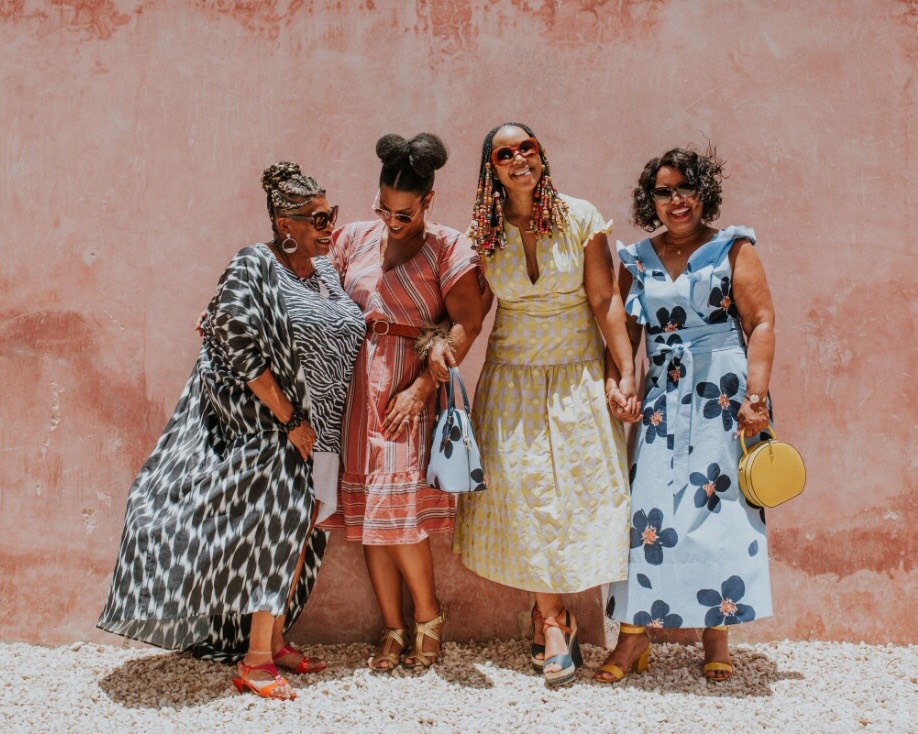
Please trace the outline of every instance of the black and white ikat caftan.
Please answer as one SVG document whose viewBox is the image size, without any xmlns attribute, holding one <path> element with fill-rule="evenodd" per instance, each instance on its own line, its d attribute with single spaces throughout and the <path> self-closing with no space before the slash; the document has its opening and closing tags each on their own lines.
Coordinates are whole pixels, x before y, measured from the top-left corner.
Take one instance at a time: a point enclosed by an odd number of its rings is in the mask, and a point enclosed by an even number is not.
<svg viewBox="0 0 918 734">
<path fill-rule="evenodd" d="M 335 503 L 341 419 L 347 388 L 365 328 L 361 312 L 342 290 L 337 273 L 326 258 L 315 258 L 316 273 L 302 281 L 281 265 L 265 245 L 259 244 L 240 250 L 222 275 L 203 324 L 204 337 L 197 363 L 161 438 L 130 489 L 123 533 L 109 598 L 97 625 L 102 629 L 169 649 L 188 650 L 199 656 L 228 661 L 240 658 L 246 651 L 251 612 L 265 610 L 276 616 L 287 612 L 287 629 L 296 621 L 314 584 L 328 538 L 325 531 L 309 531 L 314 514 L 329 515 L 335 507 L 315 507 L 324 495 Z M 271 412 L 246 385 L 269 368 L 291 402 L 302 409 L 317 435 L 314 451 L 307 462 L 289 442 Z M 296 565 L 305 542 L 305 562 L 289 611 L 286 603 Z"/>
</svg>

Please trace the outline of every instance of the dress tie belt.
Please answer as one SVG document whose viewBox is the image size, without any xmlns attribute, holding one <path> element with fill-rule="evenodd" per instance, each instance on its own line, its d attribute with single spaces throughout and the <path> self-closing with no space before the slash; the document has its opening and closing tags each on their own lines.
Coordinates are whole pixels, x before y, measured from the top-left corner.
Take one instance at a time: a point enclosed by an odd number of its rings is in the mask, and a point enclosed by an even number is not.
<svg viewBox="0 0 918 734">
<path fill-rule="evenodd" d="M 682 329 L 657 335 L 648 335 L 646 342 L 646 352 L 649 360 L 662 355 L 664 359 L 661 381 L 665 389 L 666 407 L 667 440 L 672 436 L 674 454 L 670 484 L 673 488 L 673 494 L 677 494 L 687 486 L 689 479 L 689 453 L 692 430 L 692 393 L 696 385 L 694 373 L 694 355 L 729 349 L 745 349 L 739 320 L 731 320 L 726 322 Z M 685 376 L 681 375 L 681 367 L 685 367 Z M 671 431 L 674 426 L 679 426 L 678 432 Z"/>
</svg>

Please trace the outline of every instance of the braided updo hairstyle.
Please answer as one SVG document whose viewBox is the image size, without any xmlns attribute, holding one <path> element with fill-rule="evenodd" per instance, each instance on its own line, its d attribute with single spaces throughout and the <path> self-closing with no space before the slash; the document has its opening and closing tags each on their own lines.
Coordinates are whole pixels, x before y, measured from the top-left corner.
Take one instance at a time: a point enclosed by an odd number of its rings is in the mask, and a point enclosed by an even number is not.
<svg viewBox="0 0 918 734">
<path fill-rule="evenodd" d="M 492 129 L 486 136 L 483 143 L 477 192 L 472 219 L 466 235 L 472 240 L 473 248 L 485 257 L 492 257 L 496 251 L 504 248 L 506 241 L 503 226 L 504 220 L 501 201 L 506 198 L 506 192 L 498 177 L 492 173 L 491 160 L 494 136 L 504 127 L 518 127 L 535 139 L 535 133 L 527 125 L 515 122 L 505 122 Z M 540 154 L 543 170 L 535 192 L 529 227 L 540 237 L 566 231 L 568 208 L 551 181 L 550 167 L 545 148 L 540 144 Z"/>
<path fill-rule="evenodd" d="M 267 207 L 276 233 L 276 217 L 286 211 L 299 208 L 315 197 L 325 195 L 326 191 L 311 177 L 302 173 L 299 165 L 292 162 L 282 161 L 273 164 L 263 171 L 261 182 L 263 187 L 267 194 Z"/>
<path fill-rule="evenodd" d="M 436 171 L 446 163 L 448 154 L 445 144 L 438 136 L 428 133 L 421 133 L 408 140 L 397 134 L 386 134 L 376 142 L 376 153 L 382 163 L 379 184 L 392 188 L 398 191 L 415 193 L 424 198 L 433 188 Z"/>
</svg>

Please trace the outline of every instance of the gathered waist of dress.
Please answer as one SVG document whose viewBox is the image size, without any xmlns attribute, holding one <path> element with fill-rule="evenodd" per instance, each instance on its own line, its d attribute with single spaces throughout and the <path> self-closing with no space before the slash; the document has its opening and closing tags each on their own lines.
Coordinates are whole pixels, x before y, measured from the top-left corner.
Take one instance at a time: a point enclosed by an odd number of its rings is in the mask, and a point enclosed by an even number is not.
<svg viewBox="0 0 918 734">
<path fill-rule="evenodd" d="M 525 366 L 553 366 L 602 359 L 604 347 L 601 336 L 588 303 L 585 302 L 547 312 L 519 310 L 498 306 L 492 331 L 489 339 L 486 357 L 486 362 Z"/>
<path fill-rule="evenodd" d="M 646 339 L 646 351 L 649 359 L 659 355 L 671 354 L 677 357 L 688 351 L 694 354 L 708 353 L 728 349 L 745 349 L 740 322 L 734 319 L 726 322 L 686 328 L 654 335 L 648 335 Z"/>
</svg>

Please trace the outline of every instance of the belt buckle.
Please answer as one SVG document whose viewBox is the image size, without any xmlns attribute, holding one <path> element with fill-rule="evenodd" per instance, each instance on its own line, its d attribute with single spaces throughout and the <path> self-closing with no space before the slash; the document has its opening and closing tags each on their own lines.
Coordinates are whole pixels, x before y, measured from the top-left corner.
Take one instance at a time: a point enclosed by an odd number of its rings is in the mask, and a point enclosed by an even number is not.
<svg viewBox="0 0 918 734">
<path fill-rule="evenodd" d="M 373 322 L 372 331 L 374 335 L 388 335 L 390 328 L 390 322 L 386 321 L 378 320 Z M 381 324 L 385 324 L 385 331 L 380 331 L 376 328 Z"/>
</svg>

